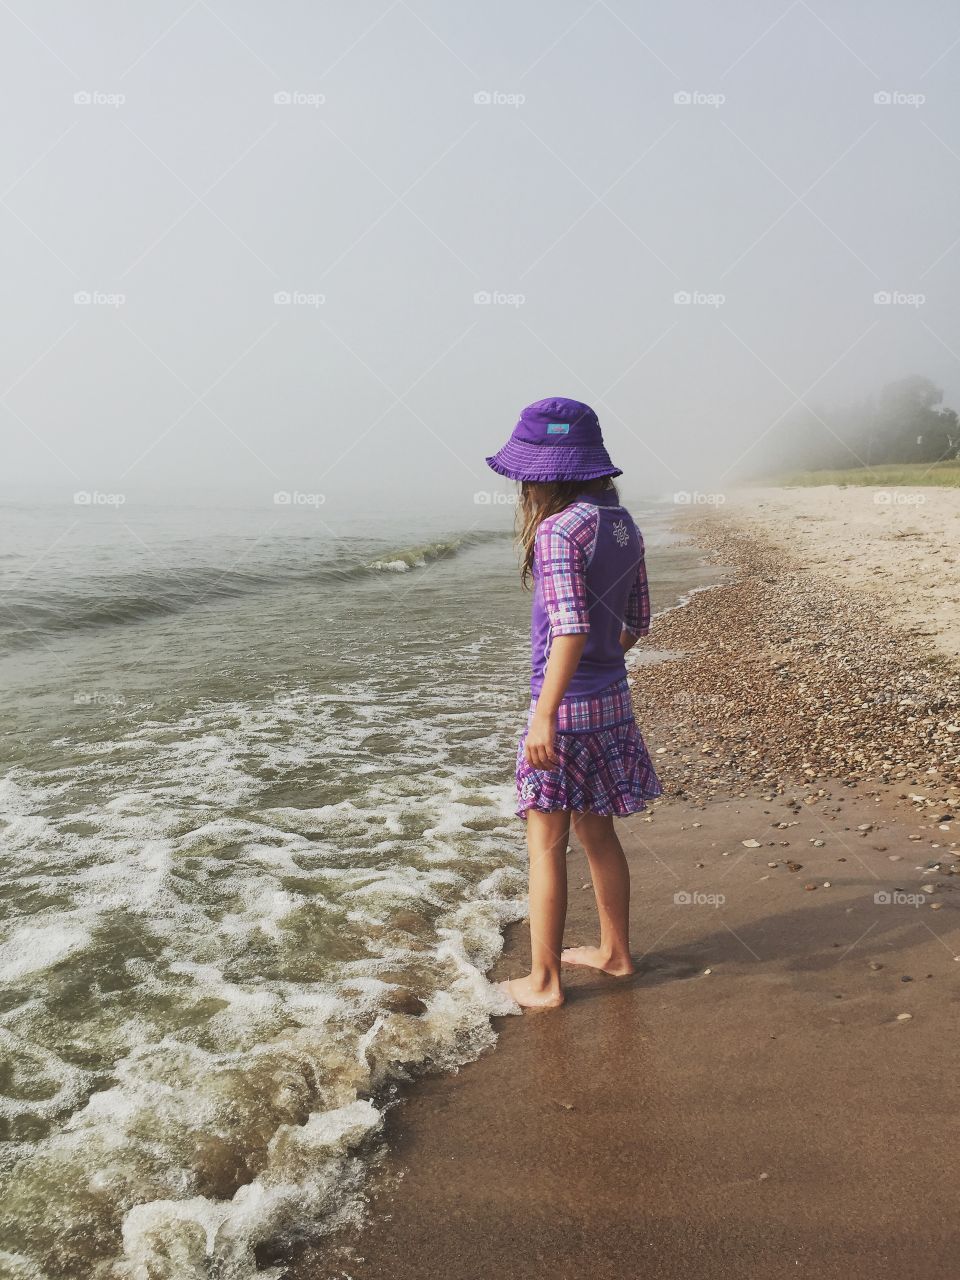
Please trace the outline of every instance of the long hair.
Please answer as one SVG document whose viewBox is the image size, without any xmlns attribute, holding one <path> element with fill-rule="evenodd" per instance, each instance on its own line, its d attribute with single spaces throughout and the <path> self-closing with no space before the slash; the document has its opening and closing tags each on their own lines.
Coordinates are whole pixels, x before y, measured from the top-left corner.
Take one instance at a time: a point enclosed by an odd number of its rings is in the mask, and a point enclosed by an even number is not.
<svg viewBox="0 0 960 1280">
<path fill-rule="evenodd" d="M 591 481 L 521 482 L 519 501 L 516 514 L 516 538 L 519 550 L 522 584 L 529 589 L 531 580 L 537 530 L 544 519 L 560 512 L 571 505 L 581 494 L 616 489 L 611 478 L 605 477 Z"/>
</svg>

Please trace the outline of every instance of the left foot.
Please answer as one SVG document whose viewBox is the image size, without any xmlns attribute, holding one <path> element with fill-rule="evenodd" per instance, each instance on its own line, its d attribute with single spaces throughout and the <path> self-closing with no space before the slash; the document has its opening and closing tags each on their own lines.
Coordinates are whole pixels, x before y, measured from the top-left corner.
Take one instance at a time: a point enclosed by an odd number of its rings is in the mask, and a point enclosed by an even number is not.
<svg viewBox="0 0 960 1280">
<path fill-rule="evenodd" d="M 576 966 L 596 968 L 613 976 L 628 976 L 634 974 L 636 970 L 630 957 L 614 959 L 596 947 L 579 946 L 562 949 L 560 963 Z"/>
<path fill-rule="evenodd" d="M 559 986 L 546 988 L 534 984 L 532 975 L 521 978 L 505 981 L 498 984 L 520 1007 L 539 1008 L 552 1008 L 562 1006 L 565 996 Z"/>
</svg>

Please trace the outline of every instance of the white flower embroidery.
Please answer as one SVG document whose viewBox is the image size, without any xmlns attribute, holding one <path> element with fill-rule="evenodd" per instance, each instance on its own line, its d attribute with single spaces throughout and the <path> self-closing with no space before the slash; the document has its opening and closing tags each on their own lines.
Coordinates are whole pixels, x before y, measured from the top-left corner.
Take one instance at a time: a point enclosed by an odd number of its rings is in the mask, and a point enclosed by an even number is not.
<svg viewBox="0 0 960 1280">
<path fill-rule="evenodd" d="M 630 539 L 629 531 L 625 521 L 621 519 L 613 523 L 612 528 L 613 533 L 618 545 L 622 548 L 626 546 Z"/>
</svg>

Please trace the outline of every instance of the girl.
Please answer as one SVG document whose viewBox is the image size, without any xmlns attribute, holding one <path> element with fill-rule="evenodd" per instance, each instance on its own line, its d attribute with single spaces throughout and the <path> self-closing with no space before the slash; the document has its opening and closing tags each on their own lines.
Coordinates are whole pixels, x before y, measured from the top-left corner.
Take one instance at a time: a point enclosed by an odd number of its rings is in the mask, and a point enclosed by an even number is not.
<svg viewBox="0 0 960 1280">
<path fill-rule="evenodd" d="M 642 536 L 623 506 L 611 478 L 620 474 L 604 447 L 597 415 L 585 403 L 555 397 L 525 407 L 508 443 L 487 462 L 493 470 L 521 483 L 518 529 L 525 586 L 533 578 L 531 704 L 527 728 L 517 751 L 518 815 L 527 821 L 532 969 L 529 975 L 500 984 L 523 1007 L 556 1007 L 563 1003 L 560 964 L 589 966 L 620 977 L 634 972 L 628 941 L 629 871 L 612 819 L 643 810 L 662 790 L 633 714 L 624 656 L 649 629 L 650 613 Z M 566 858 L 571 821 L 588 857 L 600 920 L 600 946 L 562 949 L 567 897 Z"/>
</svg>

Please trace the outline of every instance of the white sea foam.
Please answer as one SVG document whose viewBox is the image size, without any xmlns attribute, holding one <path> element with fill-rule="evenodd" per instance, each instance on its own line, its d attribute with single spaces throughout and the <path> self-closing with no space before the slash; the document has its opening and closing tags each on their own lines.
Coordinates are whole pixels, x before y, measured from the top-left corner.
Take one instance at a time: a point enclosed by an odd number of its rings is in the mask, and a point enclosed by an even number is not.
<svg viewBox="0 0 960 1280">
<path fill-rule="evenodd" d="M 26 924 L 16 928 L 0 945 L 0 982 L 12 982 L 36 971 L 50 968 L 90 942 L 89 930 L 81 926 L 72 927 L 61 920 L 49 923 Z"/>
<path fill-rule="evenodd" d="M 38 1276 L 66 1239 L 83 1240 L 94 1261 L 60 1259 L 65 1273 L 95 1280 L 142 1277 L 250 1279 L 257 1245 L 351 1213 L 381 1115 L 369 1098 L 427 1061 L 439 1068 L 458 1066 L 491 1043 L 490 1012 L 507 1012 L 482 975 L 500 949 L 502 924 L 519 913 L 518 837 L 504 786 L 477 785 L 475 769 L 452 765 L 441 727 L 418 716 L 415 689 L 374 706 L 369 688 L 357 688 L 349 722 L 331 726 L 330 711 L 344 702 L 301 692 L 275 707 L 227 703 L 175 722 L 142 721 L 118 738 L 72 746 L 73 763 L 55 779 L 20 773 L 0 791 L 6 848 L 17 848 L 24 872 L 59 904 L 0 935 L 0 972 L 17 981 L 70 962 L 80 983 L 115 967 L 118 998 L 103 1001 L 84 985 L 80 1040 L 109 1068 L 105 1074 L 68 1067 L 42 1045 L 61 1036 L 57 989 L 21 1001 L 8 1016 L 12 1045 L 38 1046 L 32 1073 L 45 1087 L 8 1103 L 18 1115 L 56 1121 L 7 1177 L 4 1214 L 16 1218 L 29 1246 L 9 1265 Z M 351 796 L 305 808 L 257 803 L 270 778 L 337 761 L 352 773 Z M 418 1018 L 383 1008 L 400 972 L 427 1007 Z M 35 1210 L 53 1184 L 60 1208 L 56 1223 Z M 366 746 L 376 754 L 384 733 L 397 735 L 390 771 Z"/>
</svg>

